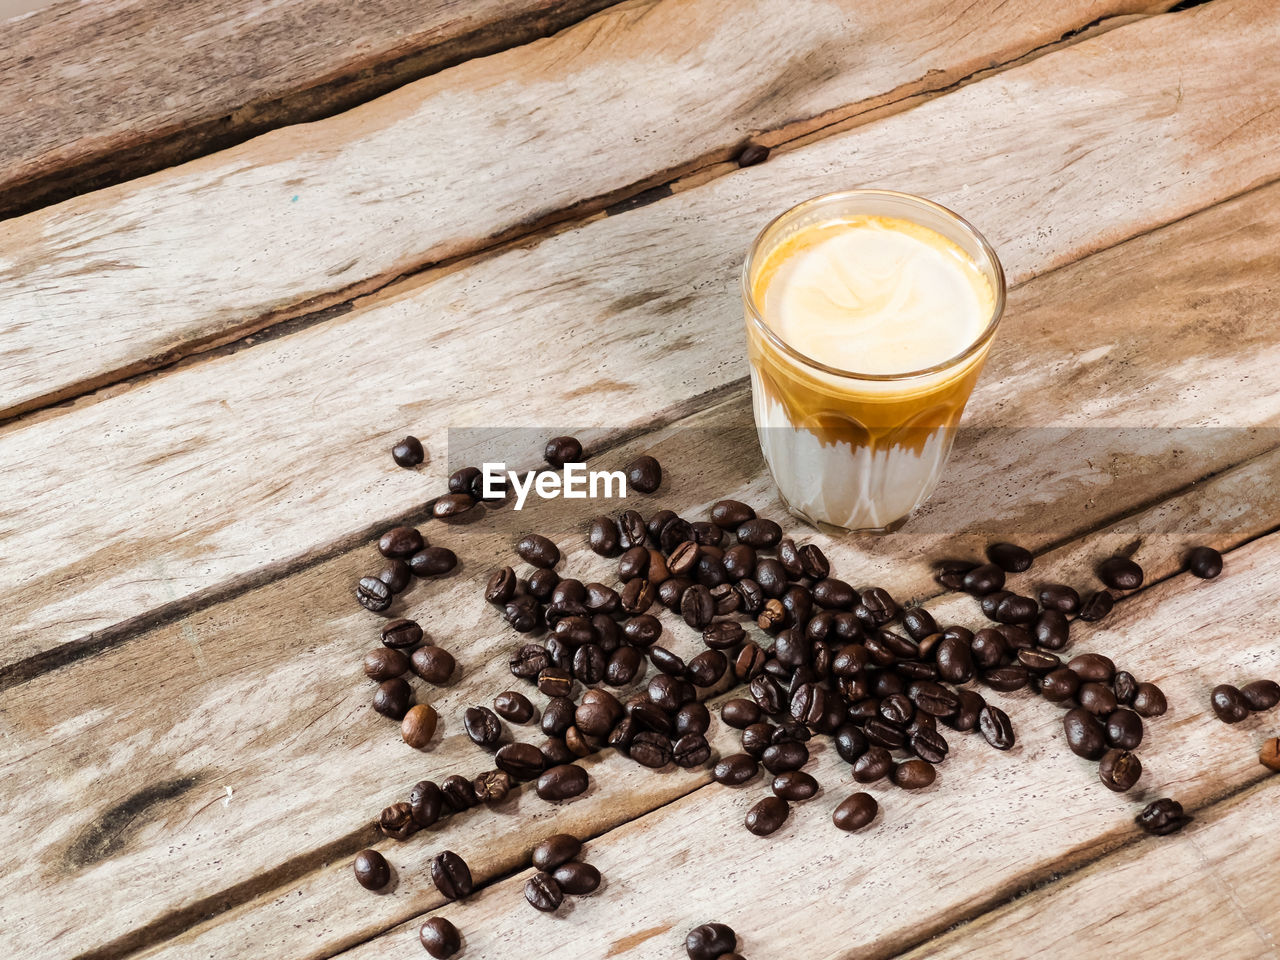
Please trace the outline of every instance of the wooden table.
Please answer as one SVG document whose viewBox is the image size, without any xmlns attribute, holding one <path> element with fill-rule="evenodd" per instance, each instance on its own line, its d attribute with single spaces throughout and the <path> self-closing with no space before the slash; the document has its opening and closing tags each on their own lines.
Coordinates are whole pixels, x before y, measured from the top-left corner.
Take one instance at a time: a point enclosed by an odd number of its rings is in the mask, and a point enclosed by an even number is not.
<svg viewBox="0 0 1280 960">
<path fill-rule="evenodd" d="M 1270 0 L 1220 0 L 1171 12 L 1172 0 L 630 0 L 176 2 L 100 0 L 60 5 L 4 26 L 0 68 L 0 207 L 13 217 L 0 223 L 0 632 L 1 956 L 46 958 L 419 957 L 418 925 L 438 912 L 461 927 L 467 957 L 678 958 L 688 928 L 714 918 L 736 927 L 746 957 L 1280 957 L 1274 783 L 1255 757 L 1277 714 L 1226 727 L 1207 710 L 1212 685 L 1279 674 L 1280 469 L 1280 335 L 1280 12 Z M 934 585 L 928 561 L 1015 535 L 1038 555 L 1023 588 L 1056 578 L 1087 587 L 1097 559 L 1133 547 L 1148 580 L 1099 625 L 1076 625 L 1072 650 L 1097 650 L 1167 691 L 1171 712 L 1148 725 L 1140 786 L 1117 796 L 1062 742 L 1059 710 L 1027 693 L 989 694 L 1011 714 L 1019 743 L 1006 755 L 959 734 L 934 786 L 916 794 L 874 784 L 882 819 L 857 835 L 833 830 L 830 811 L 855 785 L 828 744 L 810 765 L 825 787 L 768 840 L 746 834 L 741 817 L 765 788 L 716 786 L 706 770 L 647 770 L 610 751 L 585 760 L 592 789 L 576 802 L 549 806 L 528 790 L 401 843 L 376 838 L 371 819 L 417 780 L 490 763 L 461 733 L 460 710 L 514 684 L 504 661 L 519 640 L 479 597 L 479 584 L 526 529 L 553 534 L 578 577 L 608 578 L 612 564 L 585 549 L 585 522 L 602 504 L 498 510 L 464 527 L 426 521 L 425 504 L 485 446 L 530 469 L 553 431 L 576 430 L 602 468 L 649 450 L 667 467 L 663 489 L 630 505 L 697 516 L 723 495 L 785 520 L 754 443 L 735 276 L 752 236 L 769 217 L 807 196 L 855 185 L 886 185 L 935 198 L 973 219 L 998 248 L 1011 282 L 1009 309 L 943 486 L 919 518 L 885 539 L 831 538 L 784 525 L 824 549 L 842 577 L 924 602 L 942 620 L 977 625 L 974 601 Z M 374 568 L 378 532 L 410 521 L 463 560 L 456 576 L 417 585 L 395 604 L 459 657 L 460 679 L 426 696 L 444 718 L 434 746 L 416 753 L 372 710 L 360 664 L 380 621 L 352 601 L 353 580 Z M 532 842 L 555 829 L 581 834 L 607 885 L 551 917 L 522 900 Z M 443 905 L 424 867 L 445 846 L 465 855 L 481 887 L 467 902 Z M 1175 795 L 1196 819 L 1175 837 L 1147 838 L 1132 823 L 1142 803 Z M 398 875 L 390 893 L 369 895 L 351 879 L 352 854 L 374 843 Z M 1191 543 L 1223 549 L 1227 572 L 1208 584 L 1179 571 Z M 431 459 L 413 472 L 393 467 L 388 450 L 406 432 L 422 437 Z M 774 148 L 768 162 L 740 170 L 733 160 L 747 141 Z M 667 616 L 676 653 L 697 650 L 697 635 Z M 734 733 L 715 723 L 714 749 L 733 751 Z"/>
</svg>

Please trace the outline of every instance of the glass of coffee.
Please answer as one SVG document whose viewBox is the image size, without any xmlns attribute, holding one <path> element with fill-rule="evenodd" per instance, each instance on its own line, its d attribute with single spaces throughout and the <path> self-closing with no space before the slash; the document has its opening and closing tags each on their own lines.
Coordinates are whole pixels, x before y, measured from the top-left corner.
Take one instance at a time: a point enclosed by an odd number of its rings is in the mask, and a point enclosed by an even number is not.
<svg viewBox="0 0 1280 960">
<path fill-rule="evenodd" d="M 991 245 L 966 221 L 940 205 L 918 197 L 890 191 L 856 190 L 811 198 L 766 225 L 749 252 L 742 276 L 755 420 L 764 458 L 790 512 L 823 529 L 881 533 L 897 529 L 929 497 L 939 480 L 953 442 L 955 430 L 984 363 L 1003 310 L 1006 289 L 1002 268 Z"/>
</svg>

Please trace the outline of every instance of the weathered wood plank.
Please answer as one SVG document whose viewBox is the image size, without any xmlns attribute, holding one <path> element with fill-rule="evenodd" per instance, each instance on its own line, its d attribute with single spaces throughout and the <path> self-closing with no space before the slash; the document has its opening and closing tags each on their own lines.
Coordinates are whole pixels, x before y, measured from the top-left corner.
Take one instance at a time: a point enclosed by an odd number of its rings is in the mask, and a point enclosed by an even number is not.
<svg viewBox="0 0 1280 960">
<path fill-rule="evenodd" d="M 1027 693 L 988 697 L 1006 707 L 1020 740 L 1007 754 L 995 754 L 980 737 L 951 736 L 952 750 L 933 787 L 913 793 L 872 785 L 883 811 L 873 827 L 853 835 L 840 834 L 829 821 L 836 803 L 858 787 L 832 748 L 819 746 L 808 768 L 826 788 L 816 798 L 793 806 L 789 821 L 771 838 L 754 838 L 743 829 L 742 816 L 768 789 L 759 781 L 745 788 L 707 787 L 615 830 L 589 845 L 587 857 L 608 879 L 607 891 L 553 918 L 533 916 L 520 894 L 527 870 L 439 911 L 464 931 L 471 954 L 501 956 L 527 940 L 536 923 L 555 933 L 539 943 L 542 955 L 555 959 L 590 956 L 671 957 L 688 929 L 713 917 L 736 928 L 745 954 L 781 956 L 803 944 L 807 958 L 886 957 L 1071 866 L 1087 862 L 1133 836 L 1138 803 L 1172 793 L 1193 808 L 1268 776 L 1239 731 L 1222 724 L 1207 708 L 1211 678 L 1247 672 L 1274 675 L 1280 668 L 1280 652 L 1270 640 L 1280 625 L 1270 588 L 1280 570 L 1280 537 L 1270 536 L 1232 553 L 1227 573 L 1210 585 L 1184 574 L 1129 599 L 1118 622 L 1076 640 L 1075 648 L 1099 650 L 1161 685 L 1170 699 L 1170 716 L 1150 723 L 1143 747 L 1144 778 L 1132 796 L 1111 793 L 1097 781 L 1096 765 L 1071 755 L 1061 735 L 1061 709 Z M 342 955 L 350 960 L 410 953 L 421 917 Z M 785 915 L 761 907 L 770 891 L 789 891 Z M 732 751 L 738 733 L 718 725 L 717 746 Z M 629 775 L 619 757 L 611 770 L 595 770 L 598 780 Z M 421 844 L 423 858 L 450 840 Z M 540 834 L 531 832 L 522 838 L 530 847 Z"/>
<path fill-rule="evenodd" d="M 607 5 L 609 0 L 437 0 L 425 4 L 386 0 L 351 5 L 323 0 L 232 1 L 213 6 L 190 0 L 110 0 L 92 3 L 62 2 L 0 25 L 0 149 L 0 218 L 225 148 L 274 127 L 325 117 L 450 65 L 543 37 Z"/>
<path fill-rule="evenodd" d="M 1073 955 L 1101 956 L 1139 949 L 1167 960 L 1200 960 L 1205 957 L 1280 958 L 1280 927 L 1274 907 L 1280 896 L 1275 864 L 1280 857 L 1280 837 L 1275 829 L 1276 782 L 1270 778 L 1238 796 L 1201 812 L 1193 825 L 1172 838 L 1145 840 L 1107 857 L 1076 874 L 982 916 L 904 955 L 912 960 L 947 960 L 978 955 L 991 960 L 1026 960 Z"/>
<path fill-rule="evenodd" d="M 0 385 L 0 420 L 254 331 L 281 318 L 348 299 L 430 262 L 459 256 L 542 222 L 603 207 L 611 197 L 733 155 L 749 134 L 780 140 L 846 114 L 947 85 L 990 65 L 1015 58 L 1099 17 L 1166 6 L 1161 0 L 1072 0 L 1047 11 L 1033 0 L 963 2 L 818 0 L 767 0 L 746 13 L 728 0 L 651 0 L 610 9 L 550 39 L 464 64 L 321 123 L 292 126 L 224 153 L 16 220 L 0 238 L 0 313 L 7 316 L 0 354 L 8 375 Z"/>
<path fill-rule="evenodd" d="M 125 623 L 193 603 L 358 540 L 371 520 L 413 510 L 444 476 L 444 426 L 579 424 L 589 437 L 652 422 L 659 411 L 739 380 L 744 374 L 733 287 L 742 250 L 767 213 L 832 185 L 833 170 L 857 158 L 857 180 L 893 184 L 953 203 L 989 231 L 1016 282 L 1280 174 L 1280 112 L 1244 123 L 1280 96 L 1280 43 L 1280 17 L 1257 0 L 1222 0 L 1211 7 L 1133 24 L 894 117 L 672 198 L 440 276 L 292 336 L 193 365 L 0 431 L 0 458 L 10 490 L 42 490 L 38 518 L 13 498 L 0 509 L 0 561 L 8 572 L 6 668 L 34 656 L 56 657 L 111 641 Z M 425 437 L 435 457 L 425 471 L 387 473 L 386 449 L 408 428 Z M 1091 363 L 1103 344 L 1087 333 L 1062 360 Z M 1243 363 L 1270 364 L 1276 345 L 1256 330 L 1256 350 Z M 1060 189 L 1028 191 L 1027 184 L 1059 177 L 1064 155 L 1074 158 Z M 1244 298 L 1271 294 L 1250 289 L 1249 274 L 1221 280 Z M 1035 372 L 1030 363 L 1011 386 L 1023 387 Z M 1171 49 L 1195 50 L 1189 61 L 1169 57 Z M 1170 179 L 1170 163 L 1196 172 Z M 1237 411 L 1215 412 L 1225 425 Z M 1249 95 L 1238 94 L 1247 71 Z"/>
<path fill-rule="evenodd" d="M 586 800 L 553 812 L 526 796 L 518 800 L 520 816 L 537 815 L 513 831 L 506 812 L 476 814 L 436 836 L 423 835 L 406 845 L 382 842 L 382 848 L 404 880 L 391 894 L 378 897 L 352 896 L 349 856 L 358 844 L 352 837 L 345 857 L 334 851 L 330 862 L 147 951 L 147 960 L 224 955 L 265 948 L 295 956 L 324 957 L 347 944 L 360 942 L 421 911 L 441 904 L 423 873 L 423 864 L 437 846 L 466 850 L 478 877 L 489 879 L 527 865 L 530 838 L 560 829 L 594 837 L 635 817 L 644 807 L 655 808 L 708 785 L 706 772 L 649 773 L 618 756 L 593 761 L 594 788 Z M 1090 583 L 1092 563 L 1120 545 L 1142 540 L 1139 556 L 1152 583 L 1176 574 L 1181 556 L 1189 544 L 1210 542 L 1225 550 L 1261 530 L 1261 526 L 1213 535 L 1214 519 L 1233 509 L 1242 509 L 1259 522 L 1280 515 L 1280 504 L 1271 481 L 1280 465 L 1280 451 L 1216 477 L 1188 492 L 1048 553 L 1037 562 L 1033 577 L 1081 584 Z M 367 767 L 362 757 L 369 747 L 357 745 L 362 752 L 342 759 L 343 775 L 376 786 L 388 783 L 387 775 L 397 769 L 395 760 L 385 761 L 380 748 Z M 969 623 L 976 619 L 971 599 L 951 596 L 929 603 L 938 616 Z M 904 560 L 877 579 L 905 593 L 918 579 L 918 568 Z M 697 639 L 674 619 L 665 617 L 671 635 L 663 641 L 685 657 L 698 649 Z M 848 544 L 817 538 L 842 570 L 858 569 L 858 551 Z M 1113 615 L 1121 627 L 1140 617 L 1123 602 Z M 307 807 L 311 818 L 326 806 L 313 797 Z M 432 775 L 447 768 L 442 757 L 433 756 Z M 282 595 L 283 599 L 261 604 L 274 610 L 293 602 Z M 374 808 L 396 793 L 390 790 L 370 800 Z M 270 849 L 269 837 L 259 832 L 256 843 Z M 1145 661 L 1125 661 L 1132 669 L 1145 670 Z M 326 702 L 346 697 L 345 691 L 334 691 Z M 942 772 L 949 782 L 954 767 L 949 762 Z M 720 750 L 731 753 L 721 730 Z M 320 674 L 341 674 L 340 664 Z M 1175 727 L 1181 721 L 1177 715 L 1166 721 Z M 723 430 L 707 430 L 710 435 L 723 436 Z M 183 865 L 184 878 L 193 865 Z M 898 549 L 913 545 L 908 539 Z"/>
</svg>

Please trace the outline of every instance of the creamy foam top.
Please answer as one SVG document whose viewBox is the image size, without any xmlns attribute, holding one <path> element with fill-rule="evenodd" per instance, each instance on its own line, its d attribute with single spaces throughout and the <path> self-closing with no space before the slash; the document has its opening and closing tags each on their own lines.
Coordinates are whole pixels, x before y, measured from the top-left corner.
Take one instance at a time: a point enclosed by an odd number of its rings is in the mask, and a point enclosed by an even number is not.
<svg viewBox="0 0 1280 960">
<path fill-rule="evenodd" d="M 855 217 L 806 227 L 771 251 L 758 272 L 753 292 L 766 323 L 794 349 L 829 366 L 856 373 L 893 374 L 922 369 L 955 357 L 976 341 L 990 320 L 995 300 L 991 284 L 968 256 L 956 245 L 937 232 L 907 220 L 883 217 Z"/>
</svg>

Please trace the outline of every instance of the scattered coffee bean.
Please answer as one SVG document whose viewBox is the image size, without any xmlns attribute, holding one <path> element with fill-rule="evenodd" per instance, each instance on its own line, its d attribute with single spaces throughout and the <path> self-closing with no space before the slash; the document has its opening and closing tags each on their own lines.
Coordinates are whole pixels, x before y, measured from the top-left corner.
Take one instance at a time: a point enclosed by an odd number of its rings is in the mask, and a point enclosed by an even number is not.
<svg viewBox="0 0 1280 960">
<path fill-rule="evenodd" d="M 698 702 L 684 704 L 677 712 L 675 718 L 675 730 L 677 735 L 682 736 L 693 733 L 700 734 L 705 734 L 710 726 L 710 713 L 705 704 Z"/>
<path fill-rule="evenodd" d="M 445 918 L 433 917 L 424 922 L 419 932 L 419 938 L 421 943 L 431 957 L 443 960 L 456 954 L 461 948 L 460 935 L 455 926 Z"/>
<path fill-rule="evenodd" d="M 381 683 L 375 692 L 373 700 L 373 707 L 375 711 L 387 717 L 398 721 L 403 719 L 409 708 L 412 697 L 412 690 L 407 682 L 403 678 L 397 677 Z"/>
<path fill-rule="evenodd" d="M 401 650 L 384 647 L 378 647 L 366 654 L 363 661 L 363 668 L 366 675 L 371 679 L 380 683 L 403 675 L 410 667 L 409 657 Z"/>
<path fill-rule="evenodd" d="M 548 464 L 557 469 L 561 468 L 567 463 L 582 463 L 583 446 L 576 438 L 569 436 L 559 436 L 548 441 L 544 449 L 544 458 Z"/>
<path fill-rule="evenodd" d="M 1077 674 L 1082 681 L 1092 681 L 1102 683 L 1107 683 L 1111 681 L 1115 673 L 1115 666 L 1112 660 L 1104 655 L 1093 653 L 1087 653 L 1076 656 L 1067 664 L 1068 668 Z"/>
<path fill-rule="evenodd" d="M 1120 704 L 1124 706 L 1132 706 L 1136 698 L 1138 685 L 1132 674 L 1126 671 L 1118 671 L 1112 681 L 1112 688 Z"/>
<path fill-rule="evenodd" d="M 1082 708 L 1074 708 L 1064 715 L 1063 721 L 1064 729 L 1069 748 L 1078 756 L 1086 759 L 1095 760 L 1100 759 L 1106 750 L 1106 731 L 1102 723 L 1090 712 Z"/>
<path fill-rule="evenodd" d="M 391 606 L 393 593 L 386 583 L 377 577 L 363 577 L 358 581 L 355 591 L 356 598 L 361 605 L 372 612 L 379 613 L 383 612 Z"/>
<path fill-rule="evenodd" d="M 1100 563 L 1096 571 L 1100 580 L 1109 587 L 1113 589 L 1127 591 L 1134 590 L 1141 586 L 1144 578 L 1143 569 L 1129 557 L 1113 556 Z"/>
<path fill-rule="evenodd" d="M 399 802 L 386 807 L 381 813 L 377 824 L 380 831 L 387 837 L 398 840 L 405 840 L 412 836 L 419 828 L 413 817 L 412 809 L 409 803 Z"/>
<path fill-rule="evenodd" d="M 473 781 L 469 778 L 460 774 L 456 774 L 446 777 L 442 782 L 440 788 L 446 807 L 454 812 L 464 811 L 477 805 L 479 801 L 475 794 Z"/>
<path fill-rule="evenodd" d="M 508 690 L 497 695 L 494 700 L 494 709 L 498 715 L 510 722 L 518 724 L 526 724 L 534 718 L 535 708 L 526 696 L 518 692 Z"/>
<path fill-rule="evenodd" d="M 423 680 L 436 685 L 446 684 L 455 672 L 456 664 L 454 657 L 442 648 L 435 646 L 424 646 L 415 651 L 411 658 L 411 667 L 415 674 Z"/>
<path fill-rule="evenodd" d="M 1090 681 L 1082 684 L 1076 695 L 1080 706 L 1097 717 L 1102 718 L 1109 716 L 1118 706 L 1118 702 L 1111 688 L 1101 683 Z"/>
<path fill-rule="evenodd" d="M 1107 590 L 1092 592 L 1083 602 L 1079 611 L 1079 618 L 1086 622 L 1096 622 L 1107 616 L 1114 607 L 1114 598 Z"/>
<path fill-rule="evenodd" d="M 1270 770 L 1280 772 L 1280 738 L 1273 737 L 1264 741 L 1259 753 L 1259 762 Z"/>
<path fill-rule="evenodd" d="M 870 747 L 854 761 L 852 772 L 855 781 L 864 784 L 871 783 L 881 779 L 889 774 L 893 766 L 893 760 L 888 750 L 883 747 L 877 745 Z"/>
<path fill-rule="evenodd" d="M 412 819 L 417 826 L 425 828 L 435 825 L 443 811 L 444 801 L 442 791 L 433 781 L 419 781 L 410 791 L 408 801 L 410 806 Z"/>
<path fill-rule="evenodd" d="M 1079 676 L 1068 668 L 1063 667 L 1052 671 L 1044 676 L 1041 681 L 1040 692 L 1050 702 L 1061 703 L 1073 699 L 1080 686 Z"/>
<path fill-rule="evenodd" d="M 912 790 L 928 787 L 935 781 L 936 771 L 932 764 L 914 757 L 896 765 L 891 772 L 891 779 L 893 783 L 903 789 Z"/>
<path fill-rule="evenodd" d="M 354 869 L 355 877 L 362 887 L 374 891 L 384 888 L 390 881 L 390 868 L 382 854 L 375 850 L 366 849 L 357 853 L 354 862 Z"/>
<path fill-rule="evenodd" d="M 768 771 L 775 774 L 800 769 L 809 761 L 809 751 L 804 743 L 796 741 L 785 741 L 772 744 L 762 753 L 761 761 Z"/>
<path fill-rule="evenodd" d="M 512 777 L 504 771 L 497 770 L 483 772 L 473 780 L 473 788 L 476 798 L 480 803 L 491 804 L 499 803 L 504 800 L 512 787 Z"/>
<path fill-rule="evenodd" d="M 774 521 L 763 518 L 754 518 L 746 521 L 737 527 L 736 534 L 739 542 L 744 543 L 758 550 L 774 546 L 781 540 L 782 534 L 781 527 Z"/>
<path fill-rule="evenodd" d="M 408 435 L 392 447 L 392 454 L 394 462 L 402 468 L 412 468 L 424 462 L 425 456 L 425 451 L 420 440 L 412 435 Z"/>
<path fill-rule="evenodd" d="M 469 738 L 478 746 L 488 749 L 495 749 L 503 734 L 503 730 L 501 722 L 495 713 L 487 707 L 481 706 L 473 706 L 464 711 L 464 728 Z"/>
<path fill-rule="evenodd" d="M 552 875 L 564 893 L 577 896 L 586 895 L 595 891 L 599 887 L 601 880 L 601 875 L 598 869 L 589 864 L 578 861 L 571 861 L 561 865 L 555 869 Z"/>
<path fill-rule="evenodd" d="M 977 596 L 983 596 L 1002 589 L 1005 582 L 1005 571 L 993 563 L 988 563 L 974 567 L 963 576 L 962 586 L 964 591 Z"/>
<path fill-rule="evenodd" d="M 1199 546 L 1194 548 L 1188 553 L 1186 561 L 1187 569 L 1195 576 L 1201 579 L 1213 579 L 1221 574 L 1223 567 L 1223 559 L 1221 553 L 1215 549 L 1205 546 Z"/>
<path fill-rule="evenodd" d="M 438 718 L 437 712 L 429 704 L 418 704 L 407 710 L 401 723 L 401 733 L 403 741 L 409 746 L 416 749 L 422 749 L 431 741 L 436 730 Z"/>
<path fill-rule="evenodd" d="M 526 900 L 536 909 L 543 912 L 554 912 L 563 903 L 564 895 L 560 886 L 551 874 L 544 872 L 539 872 L 529 879 L 524 886 L 524 895 Z"/>
<path fill-rule="evenodd" d="M 576 797 L 584 793 L 588 787 L 588 777 L 584 768 L 573 764 L 562 764 L 550 768 L 541 774 L 537 780 L 536 791 L 540 798 L 547 801 L 561 801 Z"/>
<path fill-rule="evenodd" d="M 737 949 L 737 934 L 725 924 L 713 922 L 703 924 L 691 930 L 686 937 L 685 948 L 690 960 L 722 960 L 723 956 Z"/>
<path fill-rule="evenodd" d="M 608 516 L 598 516 L 592 522 L 589 535 L 589 543 L 592 550 L 600 556 L 612 557 L 621 552 L 619 527 L 616 522 Z"/>
<path fill-rule="evenodd" d="M 518 582 L 517 578 L 511 567 L 507 566 L 493 571 L 487 583 L 484 595 L 488 602 L 501 606 L 505 605 L 513 599 L 516 593 Z"/>
<path fill-rule="evenodd" d="M 772 784 L 772 790 L 777 797 L 790 802 L 802 801 L 810 799 L 818 793 L 819 785 L 815 778 L 800 769 L 782 773 L 774 777 Z"/>
<path fill-rule="evenodd" d="M 735 786 L 740 785 L 754 779 L 758 772 L 758 765 L 756 759 L 746 753 L 739 753 L 722 758 L 714 767 L 712 773 L 713 780 L 724 785 Z"/>
<path fill-rule="evenodd" d="M 453 570 L 457 565 L 457 556 L 451 549 L 440 547 L 427 547 L 413 554 L 409 559 L 409 565 L 414 575 L 423 578 L 443 576 Z"/>
<path fill-rule="evenodd" d="M 1052 609 L 1064 614 L 1072 614 L 1078 611 L 1080 607 L 1080 597 L 1076 590 L 1068 586 L 1060 584 L 1048 584 L 1041 587 L 1038 596 L 1041 606 L 1047 610 Z"/>
<path fill-rule="evenodd" d="M 554 567 L 559 561 L 561 557 L 559 549 L 549 538 L 536 534 L 528 534 L 516 544 L 516 552 L 524 560 L 534 566 L 548 569 Z"/>
<path fill-rule="evenodd" d="M 749 809 L 745 818 L 745 824 L 748 831 L 758 836 L 766 836 L 772 834 L 784 824 L 789 814 L 789 807 L 785 800 L 775 796 L 766 796 Z"/>
<path fill-rule="evenodd" d="M 451 474 L 448 481 L 448 488 L 450 493 L 469 494 L 476 498 L 477 493 L 482 492 L 483 480 L 482 470 L 475 467 L 463 467 Z"/>
<path fill-rule="evenodd" d="M 736 529 L 744 523 L 755 518 L 755 511 L 747 504 L 733 500 L 722 500 L 714 504 L 710 512 L 712 520 L 715 524 L 723 529 Z"/>
<path fill-rule="evenodd" d="M 647 494 L 652 493 L 658 490 L 662 481 L 662 468 L 656 459 L 648 455 L 642 455 L 631 462 L 625 469 L 628 483 L 630 487 Z"/>
<path fill-rule="evenodd" d="M 388 565 L 378 574 L 378 579 L 382 580 L 395 595 L 407 589 L 411 581 L 412 575 L 412 569 L 405 561 L 397 558 L 388 561 Z"/>
<path fill-rule="evenodd" d="M 635 734 L 629 747 L 629 756 L 638 763 L 652 769 L 660 769 L 672 761 L 672 744 L 667 736 L 656 731 L 644 730 Z"/>
<path fill-rule="evenodd" d="M 708 762 L 711 757 L 710 747 L 705 737 L 699 733 L 691 733 L 680 737 L 672 746 L 672 760 L 678 766 L 686 769 L 700 766 Z"/>
<path fill-rule="evenodd" d="M 1133 787 L 1141 777 L 1142 769 L 1140 761 L 1136 755 L 1128 751 L 1113 748 L 1105 752 L 1099 762 L 1099 777 L 1103 784 L 1113 791 L 1124 792 Z"/>
<path fill-rule="evenodd" d="M 448 519 L 460 516 L 473 509 L 476 503 L 475 499 L 468 493 L 451 493 L 439 497 L 432 503 L 431 510 L 432 516 L 438 519 Z"/>
<path fill-rule="evenodd" d="M 379 551 L 386 557 L 406 559 L 427 546 L 425 539 L 417 529 L 407 526 L 399 526 L 386 531 L 380 538 L 378 544 Z"/>
<path fill-rule="evenodd" d="M 1280 684 L 1268 679 L 1249 682 L 1240 688 L 1240 694 L 1251 711 L 1265 711 L 1274 708 L 1280 701 Z"/>
<path fill-rule="evenodd" d="M 836 827 L 845 831 L 856 831 L 870 824 L 878 814 L 879 807 L 875 799 L 865 792 L 855 792 L 837 806 L 833 814 L 833 822 Z"/>
<path fill-rule="evenodd" d="M 1135 818 L 1135 822 L 1147 833 L 1159 836 L 1167 835 L 1181 830 L 1192 818 L 1185 815 L 1181 803 L 1170 798 L 1161 798 L 1147 805 Z"/>
<path fill-rule="evenodd" d="M 1009 573 L 1017 573 L 1026 571 L 1032 566 L 1033 556 L 1028 550 L 1020 546 L 1006 542 L 1000 542 L 991 545 L 986 549 L 987 559 Z"/>
<path fill-rule="evenodd" d="M 569 834 L 560 833 L 550 836 L 538 843 L 532 850 L 532 864 L 542 871 L 551 871 L 563 864 L 575 859 L 580 854 L 582 847 L 581 841 Z"/>
<path fill-rule="evenodd" d="M 1142 720 L 1134 711 L 1125 708 L 1121 708 L 1111 712 L 1106 721 L 1106 732 L 1107 740 L 1110 746 L 1132 751 L 1140 745 L 1143 738 L 1144 730 Z"/>
<path fill-rule="evenodd" d="M 1015 744 L 1015 736 L 1010 719 L 1004 711 L 987 703 L 979 714 L 978 722 L 979 728 L 983 736 L 992 747 L 1001 750 L 1008 750 Z"/>
<path fill-rule="evenodd" d="M 760 164 L 766 161 L 771 153 L 770 148 L 762 144 L 750 142 L 740 150 L 736 158 L 736 162 L 739 168 L 743 168 Z"/>
<path fill-rule="evenodd" d="M 494 762 L 503 771 L 517 781 L 525 782 L 533 780 L 541 774 L 546 764 L 542 752 L 536 747 L 530 744 L 517 742 L 505 745 L 495 753 Z"/>
<path fill-rule="evenodd" d="M 1155 684 L 1147 682 L 1140 682 L 1136 686 L 1132 707 L 1141 717 L 1148 718 L 1162 716 L 1167 710 L 1167 701 L 1162 691 Z"/>
<path fill-rule="evenodd" d="M 1218 718 L 1223 722 L 1229 724 L 1239 723 L 1248 717 L 1250 713 L 1249 706 L 1240 690 L 1231 684 L 1220 684 L 1211 691 L 1211 705 Z"/>
<path fill-rule="evenodd" d="M 685 591 L 680 604 L 680 613 L 687 624 L 695 629 L 702 630 L 710 624 L 715 614 L 715 604 L 708 588 L 700 584 L 694 584 Z"/>
<path fill-rule="evenodd" d="M 430 862 L 430 874 L 434 884 L 443 897 L 451 901 L 465 898 L 470 895 L 474 887 L 471 873 L 467 864 L 460 856 L 452 851 L 446 850 L 436 855 Z"/>
</svg>

